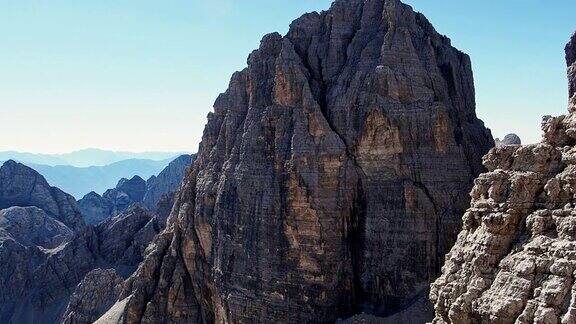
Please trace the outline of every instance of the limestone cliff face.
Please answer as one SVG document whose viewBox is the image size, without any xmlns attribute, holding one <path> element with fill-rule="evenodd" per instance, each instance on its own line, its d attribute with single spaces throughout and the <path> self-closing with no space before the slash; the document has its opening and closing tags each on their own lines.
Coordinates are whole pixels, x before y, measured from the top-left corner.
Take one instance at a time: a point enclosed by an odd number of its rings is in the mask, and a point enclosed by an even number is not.
<svg viewBox="0 0 576 324">
<path fill-rule="evenodd" d="M 178 195 L 166 230 L 157 237 L 136 274 L 128 280 L 120 301 L 103 317 L 129 323 L 240 322 L 329 322 L 361 311 L 384 316 L 406 309 L 417 299 L 426 295 L 429 284 L 438 274 L 445 254 L 452 245 L 461 226 L 461 215 L 468 207 L 472 180 L 482 171 L 481 158 L 494 144 L 490 133 L 476 116 L 470 58 L 452 47 L 448 38 L 439 35 L 425 18 L 397 0 L 339 0 L 326 12 L 306 14 L 294 22 L 285 38 L 276 33 L 265 36 L 260 47 L 249 56 L 247 69 L 232 75 L 229 89 L 216 100 L 213 113 L 209 114 L 198 156 Z"/>
<path fill-rule="evenodd" d="M 489 171 L 478 178 L 472 191 L 472 206 L 464 216 L 464 226 L 456 244 L 449 254 L 441 277 L 432 285 L 431 298 L 435 303 L 436 317 L 434 323 L 576 323 L 576 211 L 575 207 L 576 199 L 576 33 L 566 48 L 571 97 L 568 116 L 545 117 L 543 122 L 544 138 L 540 144 L 523 146 L 507 146 L 494 149 L 484 158 L 484 164 Z"/>
</svg>

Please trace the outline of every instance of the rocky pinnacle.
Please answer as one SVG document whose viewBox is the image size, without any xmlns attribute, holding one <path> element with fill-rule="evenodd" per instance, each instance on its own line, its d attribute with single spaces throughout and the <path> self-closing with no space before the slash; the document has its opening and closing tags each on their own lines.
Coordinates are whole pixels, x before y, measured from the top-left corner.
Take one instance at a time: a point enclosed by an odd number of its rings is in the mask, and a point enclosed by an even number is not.
<svg viewBox="0 0 576 324">
<path fill-rule="evenodd" d="M 454 243 L 461 226 L 461 216 L 469 206 L 469 193 L 475 177 L 482 172 L 481 158 L 494 144 L 490 133 L 476 116 L 470 57 L 451 46 L 449 39 L 437 33 L 425 17 L 397 0 L 336 0 L 328 11 L 306 14 L 293 22 L 286 37 L 275 33 L 263 37 L 260 47 L 248 57 L 248 67 L 232 76 L 228 90 L 219 96 L 205 128 L 197 159 L 182 185 L 167 226 L 150 247 L 145 261 L 126 283 L 119 301 L 103 318 L 133 323 L 329 322 L 363 312 L 385 317 L 401 311 L 409 314 L 416 301 L 426 300 L 430 282 L 439 275 L 444 256 Z"/>
</svg>

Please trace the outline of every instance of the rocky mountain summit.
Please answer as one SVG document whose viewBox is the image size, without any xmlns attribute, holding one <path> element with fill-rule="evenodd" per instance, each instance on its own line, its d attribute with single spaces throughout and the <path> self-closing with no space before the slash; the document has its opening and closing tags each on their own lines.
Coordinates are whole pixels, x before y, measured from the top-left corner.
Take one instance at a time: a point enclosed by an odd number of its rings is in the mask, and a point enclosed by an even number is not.
<svg viewBox="0 0 576 324">
<path fill-rule="evenodd" d="M 268 34 L 248 59 L 248 68 L 233 74 L 228 91 L 219 96 L 209 117 L 196 161 L 181 187 L 166 229 L 156 237 L 138 271 L 126 282 L 118 301 L 99 322 L 152 323 L 330 322 L 362 312 L 387 317 L 399 312 L 421 318 L 427 307 L 412 308 L 426 300 L 430 282 L 439 274 L 442 263 L 461 227 L 461 215 L 470 206 L 468 193 L 476 176 L 482 172 L 481 158 L 494 144 L 490 133 L 476 116 L 472 72 L 469 57 L 451 46 L 449 39 L 437 33 L 424 16 L 397 0 L 337 0 L 328 11 L 307 14 L 293 22 L 287 35 Z"/>
<path fill-rule="evenodd" d="M 153 176 L 145 182 L 140 176 L 135 176 L 130 179 L 121 178 L 115 188 L 107 190 L 102 196 L 94 192 L 88 194 L 78 201 L 81 211 L 85 218 L 87 223 L 92 224 L 97 224 L 102 221 L 116 215 L 120 214 L 134 204 L 140 204 L 161 217 L 165 223 L 165 220 L 173 202 L 173 197 L 184 177 L 186 169 L 190 166 L 194 159 L 194 155 L 181 155 L 173 161 L 156 176 Z M 166 207 L 166 203 L 171 206 Z"/>
<path fill-rule="evenodd" d="M 87 223 L 92 224 L 97 224 L 102 221 L 123 212 L 135 203 L 141 202 L 146 191 L 146 181 L 139 176 L 135 176 L 131 179 L 121 178 L 116 187 L 112 189 L 108 189 L 102 196 L 94 192 L 89 193 L 78 202 L 81 211 L 85 218 Z"/>
<path fill-rule="evenodd" d="M 147 189 L 146 181 L 137 175 L 129 179 L 124 178 L 120 179 L 116 187 L 117 190 L 127 194 L 129 198 L 133 201 L 137 202 L 141 202 L 143 199 Z"/>
<path fill-rule="evenodd" d="M 508 134 L 501 140 L 498 138 L 495 139 L 495 143 L 496 147 L 506 146 L 513 145 L 520 145 L 522 144 L 521 140 L 519 136 L 515 134 Z"/>
<path fill-rule="evenodd" d="M 34 170 L 11 160 L 4 163 L 0 168 L 0 210 L 10 207 L 36 207 L 42 210 L 51 217 L 56 220 L 75 230 L 80 230 L 85 227 L 85 223 L 74 198 L 55 187 L 51 187 L 45 179 Z"/>
<path fill-rule="evenodd" d="M 544 133 L 542 143 L 525 146 L 504 146 L 493 149 L 483 160 L 489 172 L 481 175 L 475 182 L 471 207 L 464 216 L 464 226 L 456 244 L 449 254 L 441 276 L 433 285 L 430 296 L 435 304 L 436 317 L 433 323 L 576 323 L 576 195 L 576 33 L 566 48 L 569 84 L 569 115 L 555 117 L 545 116 L 542 126 Z"/>
<path fill-rule="evenodd" d="M 140 206 L 132 206 L 117 216 L 107 219 L 96 226 L 85 225 L 75 201 L 71 196 L 54 187 L 50 187 L 44 178 L 34 170 L 9 160 L 0 169 L 0 323 L 57 323 L 63 320 L 63 315 L 67 308 L 66 319 L 76 323 L 89 323 L 99 317 L 116 298 L 117 294 L 107 300 L 108 304 L 102 304 L 100 314 L 97 307 L 79 303 L 77 299 L 67 306 L 71 295 L 80 296 L 90 282 L 97 281 L 98 271 L 83 281 L 86 285 L 75 288 L 88 273 L 99 268 L 106 272 L 113 271 L 116 276 L 125 278 L 132 274 L 143 259 L 146 247 L 164 225 L 161 219 Z"/>
</svg>

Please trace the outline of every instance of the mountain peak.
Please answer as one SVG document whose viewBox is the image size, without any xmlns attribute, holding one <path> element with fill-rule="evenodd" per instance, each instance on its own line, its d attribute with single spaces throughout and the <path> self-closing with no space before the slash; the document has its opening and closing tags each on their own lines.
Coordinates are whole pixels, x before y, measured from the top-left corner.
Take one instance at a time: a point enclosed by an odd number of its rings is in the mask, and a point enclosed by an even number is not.
<svg viewBox="0 0 576 324">
<path fill-rule="evenodd" d="M 463 213 L 469 204 L 469 193 L 475 177 L 482 172 L 481 158 L 494 144 L 490 133 L 476 116 L 470 58 L 451 46 L 449 40 L 436 32 L 425 18 L 396 0 L 340 0 L 327 11 L 305 15 L 293 22 L 285 38 L 275 32 L 264 37 L 259 48 L 250 54 L 247 68 L 232 75 L 228 90 L 219 96 L 205 128 L 198 156 L 179 189 L 165 233 L 157 237 L 153 250 L 134 276 L 130 278 L 120 299 L 127 298 L 124 311 L 137 321 L 150 322 L 239 322 L 330 322 L 360 311 L 382 316 L 405 310 L 412 317 L 428 310 L 410 307 L 424 298 L 431 279 L 438 275 L 446 252 L 455 241 Z M 195 289 L 180 289 L 183 282 Z"/>
<path fill-rule="evenodd" d="M 84 222 L 75 201 L 73 197 L 67 194 L 55 187 L 51 187 L 43 176 L 33 169 L 23 164 L 10 160 L 0 166 L 0 209 L 16 206 L 23 207 L 38 207 L 52 217 L 73 229 L 77 230 L 84 227 Z"/>
<path fill-rule="evenodd" d="M 8 160 L 3 163 L 3 166 L 10 167 L 14 167 L 21 163 L 19 163 L 11 159 Z"/>
</svg>

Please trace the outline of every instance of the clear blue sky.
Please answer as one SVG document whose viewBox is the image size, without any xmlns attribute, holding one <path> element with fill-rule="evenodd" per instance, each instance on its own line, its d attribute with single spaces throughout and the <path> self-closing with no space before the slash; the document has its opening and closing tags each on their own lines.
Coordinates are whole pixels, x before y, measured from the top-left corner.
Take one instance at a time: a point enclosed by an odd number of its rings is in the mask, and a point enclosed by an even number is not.
<svg viewBox="0 0 576 324">
<path fill-rule="evenodd" d="M 217 94 L 225 90 L 231 73 L 244 67 L 247 55 L 257 46 L 263 34 L 274 31 L 286 32 L 290 22 L 304 12 L 329 8 L 329 0 L 97 0 L 0 0 L 0 149 L 39 152 L 63 152 L 86 147 L 137 151 L 156 150 L 169 151 L 196 151 L 208 112 Z M 416 10 L 424 13 L 440 32 L 449 36 L 455 46 L 471 55 L 475 74 L 479 115 L 493 131 L 495 137 L 516 131 L 526 142 L 536 142 L 540 137 L 541 115 L 565 113 L 567 100 L 563 47 L 572 31 L 576 29 L 576 0 L 497 0 L 473 1 L 451 0 L 407 0 Z"/>
</svg>

